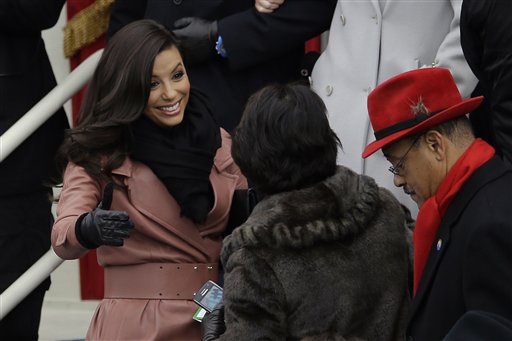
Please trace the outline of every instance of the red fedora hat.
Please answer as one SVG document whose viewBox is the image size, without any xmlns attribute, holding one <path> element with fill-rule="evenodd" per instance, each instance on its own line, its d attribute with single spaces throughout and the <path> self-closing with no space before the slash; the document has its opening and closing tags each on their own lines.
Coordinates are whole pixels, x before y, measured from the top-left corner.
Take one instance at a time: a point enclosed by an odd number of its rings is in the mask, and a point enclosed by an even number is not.
<svg viewBox="0 0 512 341">
<path fill-rule="evenodd" d="M 451 73 L 448 69 L 435 67 L 414 70 L 403 73 L 393 77 L 380 84 L 369 94 L 367 103 L 370 120 L 377 140 L 368 145 L 363 152 L 362 157 L 366 158 L 383 147 L 401 138 L 426 130 L 431 127 L 441 123 L 466 114 L 474 110 L 483 100 L 482 96 L 463 100 Z M 412 108 L 419 105 L 424 105 L 429 112 L 426 114 L 415 114 Z"/>
</svg>

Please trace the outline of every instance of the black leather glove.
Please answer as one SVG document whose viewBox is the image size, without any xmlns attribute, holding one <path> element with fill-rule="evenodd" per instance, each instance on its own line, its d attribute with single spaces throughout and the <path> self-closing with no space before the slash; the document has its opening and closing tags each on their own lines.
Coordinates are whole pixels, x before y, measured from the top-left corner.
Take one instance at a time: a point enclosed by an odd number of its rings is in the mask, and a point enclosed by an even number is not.
<svg viewBox="0 0 512 341">
<path fill-rule="evenodd" d="M 224 319 L 224 306 L 222 302 L 215 307 L 211 313 L 206 313 L 202 320 L 201 325 L 201 329 L 203 337 L 201 341 L 212 341 L 216 340 L 224 333 L 226 329 Z"/>
<path fill-rule="evenodd" d="M 193 17 L 185 17 L 175 21 L 173 33 L 180 39 L 184 54 L 185 60 L 190 64 L 202 63 L 216 56 L 216 52 L 215 45 L 218 37 L 217 26 L 217 21 L 209 21 L 201 18 Z"/>
<path fill-rule="evenodd" d="M 125 239 L 129 237 L 129 231 L 135 226 L 129 218 L 127 213 L 122 211 L 109 211 L 112 200 L 113 192 L 113 183 L 110 183 L 105 186 L 103 197 L 98 207 L 91 211 L 80 216 L 75 226 L 75 233 L 77 238 L 81 245 L 89 249 L 93 249 L 103 245 L 118 246 L 122 246 Z"/>
</svg>

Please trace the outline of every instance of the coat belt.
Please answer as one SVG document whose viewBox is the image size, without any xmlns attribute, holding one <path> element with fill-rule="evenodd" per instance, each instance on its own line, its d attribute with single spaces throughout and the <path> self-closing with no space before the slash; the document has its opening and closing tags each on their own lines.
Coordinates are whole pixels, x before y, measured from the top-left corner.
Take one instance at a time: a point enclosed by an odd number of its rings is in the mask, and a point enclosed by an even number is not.
<svg viewBox="0 0 512 341">
<path fill-rule="evenodd" d="M 192 300 L 196 291 L 200 289 L 207 280 L 211 280 L 218 283 L 219 276 L 218 271 L 218 263 L 145 263 L 145 264 L 114 266 L 105 267 L 105 298 L 144 299 Z"/>
</svg>

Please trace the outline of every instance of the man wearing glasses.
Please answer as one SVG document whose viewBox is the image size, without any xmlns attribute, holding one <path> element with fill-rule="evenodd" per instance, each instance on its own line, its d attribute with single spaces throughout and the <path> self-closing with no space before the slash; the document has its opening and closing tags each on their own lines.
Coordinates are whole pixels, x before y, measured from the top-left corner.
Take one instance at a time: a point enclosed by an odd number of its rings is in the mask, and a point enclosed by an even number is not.
<svg viewBox="0 0 512 341">
<path fill-rule="evenodd" d="M 475 137 L 466 115 L 478 107 L 484 98 L 462 99 L 450 71 L 444 68 L 425 68 L 404 73 L 389 79 L 377 87 L 368 97 L 368 110 L 376 140 L 368 145 L 362 154 L 364 159 L 381 148 L 389 163 L 395 185 L 402 188 L 418 205 L 419 211 L 414 234 L 414 293 L 407 332 L 410 340 L 441 340 L 464 313 L 470 310 L 487 311 L 512 320 L 512 202 L 509 198 L 512 190 L 512 168 L 500 158 L 489 144 Z"/>
</svg>

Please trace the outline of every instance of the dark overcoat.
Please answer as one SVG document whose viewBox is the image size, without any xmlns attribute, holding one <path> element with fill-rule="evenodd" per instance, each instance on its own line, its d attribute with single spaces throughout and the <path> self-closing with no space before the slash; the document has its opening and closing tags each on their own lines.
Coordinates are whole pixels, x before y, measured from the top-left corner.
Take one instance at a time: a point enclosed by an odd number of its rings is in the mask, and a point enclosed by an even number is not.
<svg viewBox="0 0 512 341">
<path fill-rule="evenodd" d="M 353 172 L 341 165 L 335 175 L 311 187 L 268 196 L 258 203 L 248 220 L 224 240 L 221 259 L 225 269 L 224 296 L 226 331 L 219 340 L 323 340 L 404 340 L 409 296 L 407 275 L 409 266 L 408 247 L 409 233 L 400 204 L 386 189 L 379 188 L 373 179 Z"/>
<path fill-rule="evenodd" d="M 4 290 L 36 261 L 50 248 L 50 236 L 52 220 L 51 205 L 49 194 L 52 189 L 44 184 L 55 172 L 54 155 L 63 138 L 64 130 L 68 125 L 64 110 L 60 109 L 57 113 L 38 129 L 0 163 L 0 292 Z M 56 86 L 56 82 L 40 32 L 56 24 L 64 4 L 65 0 L 33 0 L 29 1 L 9 0 L 1 0 L 0 5 L 0 136 Z M 47 279 L 26 299 L 19 304 L 7 317 L 0 322 L 1 339 L 32 339 L 38 333 L 39 315 L 44 293 L 51 283 Z"/>
<path fill-rule="evenodd" d="M 8 156 L 0 165 L 0 199 L 3 203 L 0 207 L 0 243 L 3 255 L 0 259 L 0 271 L 12 272 L 16 277 L 50 248 L 51 215 L 48 188 L 43 185 L 55 171 L 55 153 L 62 140 L 67 123 L 65 112 L 61 109 Z M 4 0 L 0 5 L 0 135 L 4 133 L 42 98 L 57 85 L 40 32 L 51 27 L 57 22 L 65 0 L 19 2 L 15 0 Z"/>
<path fill-rule="evenodd" d="M 512 1 L 494 0 L 463 0 L 460 23 L 461 39 L 461 45 L 466 59 L 473 72 L 480 81 L 471 96 L 484 95 L 484 102 L 474 111 L 469 115 L 477 136 L 483 138 L 495 147 L 499 153 L 505 156 L 512 161 L 512 93 L 511 89 L 512 85 L 512 21 L 509 17 L 512 13 Z"/>
<path fill-rule="evenodd" d="M 483 310 L 512 320 L 512 202 L 510 198 L 512 191 L 512 168 L 496 155 L 472 174 L 451 203 L 439 227 L 416 294 L 412 303 L 408 328 L 408 334 L 411 340 L 441 340 L 464 313 L 471 310 Z"/>
<path fill-rule="evenodd" d="M 56 82 L 40 31 L 50 28 L 56 24 L 65 0 L 31 1 L 3 0 L 0 6 L 0 136 L 56 86 Z M 0 196 L 32 192 L 43 189 L 43 183 L 55 169 L 54 162 L 54 154 L 62 139 L 64 130 L 67 126 L 67 120 L 64 110 L 60 110 L 3 161 L 0 165 Z"/>
<path fill-rule="evenodd" d="M 329 28 L 336 1 L 328 0 L 288 0 L 273 14 L 261 14 L 254 9 L 255 0 L 139 0 L 135 1 L 121 0 L 114 3 L 111 13 L 109 36 L 131 21 L 144 18 L 156 20 L 172 30 L 175 21 L 183 17 L 198 17 L 210 20 L 218 20 L 218 29 L 228 53 L 228 58 L 224 59 L 218 56 L 205 63 L 186 66 L 192 84 L 207 94 L 222 127 L 230 131 L 235 127 L 239 120 L 249 95 L 269 83 L 293 81 L 300 79 L 300 65 L 304 51 L 304 44 L 306 40 L 320 34 Z"/>
</svg>

